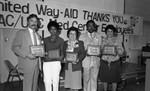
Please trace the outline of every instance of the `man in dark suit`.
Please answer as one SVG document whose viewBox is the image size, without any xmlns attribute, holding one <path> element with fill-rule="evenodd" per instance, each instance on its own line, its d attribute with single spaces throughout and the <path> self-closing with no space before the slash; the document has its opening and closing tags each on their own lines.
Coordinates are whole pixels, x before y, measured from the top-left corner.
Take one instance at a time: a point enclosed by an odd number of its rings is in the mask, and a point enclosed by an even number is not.
<svg viewBox="0 0 150 91">
<path fill-rule="evenodd" d="M 27 17 L 27 25 L 28 25 L 27 29 L 20 30 L 17 32 L 12 44 L 12 51 L 17 55 L 18 59 L 18 68 L 22 71 L 24 75 L 23 84 L 23 91 L 37 91 L 37 85 L 39 73 L 39 57 L 37 57 L 37 55 L 31 53 L 30 50 L 30 46 L 33 45 L 40 45 L 41 43 L 40 37 L 36 30 L 37 30 L 38 26 L 39 19 L 36 14 L 32 14 Z"/>
</svg>

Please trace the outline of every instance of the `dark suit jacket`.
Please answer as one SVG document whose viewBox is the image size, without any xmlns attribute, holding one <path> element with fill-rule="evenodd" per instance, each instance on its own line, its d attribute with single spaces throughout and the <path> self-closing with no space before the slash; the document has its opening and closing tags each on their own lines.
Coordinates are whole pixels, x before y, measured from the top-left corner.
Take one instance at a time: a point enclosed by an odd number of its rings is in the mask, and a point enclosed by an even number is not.
<svg viewBox="0 0 150 91">
<path fill-rule="evenodd" d="M 77 64 L 72 64 L 72 67 L 73 71 L 80 70 L 82 69 L 82 61 L 85 57 L 86 55 L 83 41 L 78 40 L 80 41 L 76 42 L 76 44 L 80 45 L 79 46 L 75 48 L 74 49 L 73 53 L 78 53 L 78 57 L 79 61 Z M 64 44 L 64 49 L 63 47 L 64 51 L 64 55 L 66 58 L 66 50 L 68 46 L 67 42 L 69 41 L 65 41 Z M 65 68 L 67 71 L 68 67 L 68 63 L 66 63 Z"/>
<path fill-rule="evenodd" d="M 18 57 L 18 68 L 24 73 L 29 73 L 33 70 L 34 70 L 35 67 L 38 66 L 38 58 L 33 60 L 31 60 L 25 57 L 30 53 L 30 46 L 33 45 L 32 42 L 30 35 L 29 30 L 25 29 L 24 30 L 20 30 L 17 32 L 12 44 L 12 50 Z"/>
</svg>

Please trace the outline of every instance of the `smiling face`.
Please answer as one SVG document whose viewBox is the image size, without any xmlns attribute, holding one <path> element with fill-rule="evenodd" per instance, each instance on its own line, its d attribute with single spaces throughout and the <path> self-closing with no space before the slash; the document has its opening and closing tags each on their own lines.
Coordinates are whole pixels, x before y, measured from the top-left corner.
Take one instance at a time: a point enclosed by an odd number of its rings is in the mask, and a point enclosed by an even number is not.
<svg viewBox="0 0 150 91">
<path fill-rule="evenodd" d="M 34 30 L 38 29 L 37 28 L 38 21 L 37 18 L 33 17 L 29 19 L 27 23 L 29 28 L 33 29 Z"/>
<path fill-rule="evenodd" d="M 76 35 L 77 35 L 75 31 L 70 31 L 69 35 L 69 39 L 72 41 L 76 40 Z"/>
<path fill-rule="evenodd" d="M 93 33 L 95 30 L 96 29 L 94 23 L 90 22 L 87 24 L 87 30 L 89 33 Z"/>
<path fill-rule="evenodd" d="M 57 35 L 57 28 L 55 26 L 51 26 L 49 29 L 49 31 L 51 34 L 51 36 L 53 36 Z"/>
<path fill-rule="evenodd" d="M 107 37 L 113 37 L 114 35 L 114 33 L 112 29 L 108 29 L 106 33 L 107 35 Z"/>
</svg>

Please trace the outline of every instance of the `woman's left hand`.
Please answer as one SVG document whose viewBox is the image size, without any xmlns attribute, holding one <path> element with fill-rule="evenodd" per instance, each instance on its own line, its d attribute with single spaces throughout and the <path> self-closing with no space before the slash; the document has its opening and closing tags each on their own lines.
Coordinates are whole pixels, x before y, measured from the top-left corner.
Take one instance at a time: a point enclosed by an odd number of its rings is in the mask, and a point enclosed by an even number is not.
<svg viewBox="0 0 150 91">
<path fill-rule="evenodd" d="M 124 52 L 120 49 L 118 49 L 118 55 L 122 55 L 123 53 Z"/>
<path fill-rule="evenodd" d="M 77 61 L 71 63 L 76 64 L 79 62 L 79 58 Z"/>
</svg>

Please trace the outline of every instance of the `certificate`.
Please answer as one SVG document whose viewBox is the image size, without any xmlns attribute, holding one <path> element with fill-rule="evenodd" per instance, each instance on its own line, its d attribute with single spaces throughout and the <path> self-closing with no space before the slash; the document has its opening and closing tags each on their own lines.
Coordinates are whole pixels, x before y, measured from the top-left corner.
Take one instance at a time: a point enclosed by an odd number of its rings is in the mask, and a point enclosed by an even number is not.
<svg viewBox="0 0 150 91">
<path fill-rule="evenodd" d="M 116 46 L 114 45 L 104 45 L 104 47 L 102 51 L 103 54 L 106 55 L 116 55 L 117 54 L 116 51 Z"/>
<path fill-rule="evenodd" d="M 98 45 L 88 45 L 87 48 L 87 54 L 92 56 L 96 56 L 100 54 L 100 46 Z"/>
<path fill-rule="evenodd" d="M 69 62 L 76 62 L 78 57 L 78 54 L 76 53 L 67 52 L 66 55 L 66 61 Z"/>
<path fill-rule="evenodd" d="M 43 57 L 45 55 L 44 46 L 42 45 L 32 45 L 31 47 L 30 45 L 30 50 L 31 54 L 35 54 L 36 56 Z"/>
<path fill-rule="evenodd" d="M 56 49 L 52 50 L 48 50 L 48 58 L 51 59 L 59 59 L 60 57 L 60 50 L 59 49 Z"/>
</svg>

